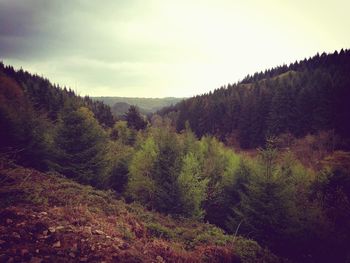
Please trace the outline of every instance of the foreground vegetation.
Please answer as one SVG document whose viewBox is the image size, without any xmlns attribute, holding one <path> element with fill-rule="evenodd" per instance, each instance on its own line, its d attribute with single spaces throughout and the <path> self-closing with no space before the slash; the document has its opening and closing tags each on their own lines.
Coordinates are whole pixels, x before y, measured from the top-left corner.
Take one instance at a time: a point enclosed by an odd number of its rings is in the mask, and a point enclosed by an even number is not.
<svg viewBox="0 0 350 263">
<path fill-rule="evenodd" d="M 119 262 L 279 262 L 277 257 L 261 247 L 254 241 L 226 235 L 219 229 L 212 225 L 186 219 L 174 219 L 155 212 L 148 211 L 136 203 L 127 204 L 121 200 L 115 199 L 113 192 L 96 190 L 89 186 L 84 186 L 55 173 L 42 173 L 32 169 L 9 165 L 9 160 L 2 160 L 0 194 L 0 262 L 78 262 L 94 262 L 98 261 Z"/>
</svg>

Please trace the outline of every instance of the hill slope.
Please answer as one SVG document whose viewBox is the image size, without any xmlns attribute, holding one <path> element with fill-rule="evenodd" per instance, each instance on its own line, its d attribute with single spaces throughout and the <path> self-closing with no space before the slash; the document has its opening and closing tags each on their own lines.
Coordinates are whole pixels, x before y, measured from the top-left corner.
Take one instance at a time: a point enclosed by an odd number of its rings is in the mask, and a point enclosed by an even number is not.
<svg viewBox="0 0 350 263">
<path fill-rule="evenodd" d="M 110 106 L 114 115 L 117 116 L 123 115 L 128 109 L 126 106 L 134 105 L 140 108 L 140 111 L 145 114 L 152 113 L 164 107 L 174 105 L 184 99 L 181 98 L 175 98 L 171 97 L 163 98 L 142 98 L 120 97 L 92 97 L 92 99 L 102 101 L 106 104 Z"/>
<path fill-rule="evenodd" d="M 225 235 L 222 231 L 211 225 L 183 219 L 176 220 L 159 214 L 147 211 L 135 204 L 127 204 L 120 200 L 115 199 L 112 192 L 98 191 L 89 186 L 84 186 L 69 180 L 57 174 L 42 173 L 32 169 L 27 169 L 20 167 L 13 167 L 0 169 L 0 262 L 22 261 L 39 262 L 99 262 L 103 261 L 112 262 L 258 262 L 278 262 L 277 258 L 259 247 L 256 242 L 243 239 Z"/>
<path fill-rule="evenodd" d="M 211 93 L 187 99 L 173 107 L 170 107 L 159 112 L 161 115 L 176 116 L 173 120 L 179 132 L 184 129 L 187 120 L 193 131 L 200 137 L 205 134 L 214 135 L 227 143 L 238 144 L 243 148 L 253 148 L 264 145 L 266 138 L 287 133 L 297 137 L 302 137 L 311 133 L 316 133 L 323 130 L 333 130 L 342 140 L 342 148 L 350 148 L 350 126 L 348 119 L 350 112 L 350 50 L 343 50 L 339 53 L 318 55 L 289 65 L 278 67 L 246 77 L 242 82 L 222 87 Z"/>
</svg>

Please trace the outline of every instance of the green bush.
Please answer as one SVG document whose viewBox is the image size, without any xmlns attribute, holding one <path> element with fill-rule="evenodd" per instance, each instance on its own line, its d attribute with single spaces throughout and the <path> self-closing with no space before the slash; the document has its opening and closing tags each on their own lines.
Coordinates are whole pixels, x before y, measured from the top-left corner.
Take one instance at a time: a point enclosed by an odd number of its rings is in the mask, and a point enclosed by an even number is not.
<svg viewBox="0 0 350 263">
<path fill-rule="evenodd" d="M 147 233 L 151 236 L 159 238 L 161 238 L 169 240 L 174 238 L 175 237 L 175 233 L 170 229 L 157 223 L 151 223 L 146 225 L 147 231 Z"/>
</svg>

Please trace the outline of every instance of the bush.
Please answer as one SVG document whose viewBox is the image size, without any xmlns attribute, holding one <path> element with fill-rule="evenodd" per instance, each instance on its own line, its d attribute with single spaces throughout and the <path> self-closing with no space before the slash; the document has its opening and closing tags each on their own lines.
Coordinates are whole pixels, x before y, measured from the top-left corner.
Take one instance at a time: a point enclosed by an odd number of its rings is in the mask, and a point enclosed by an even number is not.
<svg viewBox="0 0 350 263">
<path fill-rule="evenodd" d="M 159 238 L 161 238 L 169 240 L 174 238 L 175 237 L 175 233 L 170 229 L 157 223 L 151 223 L 146 225 L 147 231 L 147 233 L 151 236 Z"/>
</svg>

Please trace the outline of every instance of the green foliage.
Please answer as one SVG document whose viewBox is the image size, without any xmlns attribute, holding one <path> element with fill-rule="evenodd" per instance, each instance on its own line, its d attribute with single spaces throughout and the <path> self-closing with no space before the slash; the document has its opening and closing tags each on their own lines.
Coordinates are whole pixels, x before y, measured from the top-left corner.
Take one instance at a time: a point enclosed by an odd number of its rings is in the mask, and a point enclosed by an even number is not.
<svg viewBox="0 0 350 263">
<path fill-rule="evenodd" d="M 130 106 L 129 110 L 128 111 L 125 116 L 125 118 L 127 122 L 127 126 L 132 129 L 138 130 L 142 130 L 146 128 L 147 124 L 147 123 L 140 114 L 138 108 L 137 110 L 136 106 Z"/>
<path fill-rule="evenodd" d="M 153 174 L 157 189 L 155 193 L 155 208 L 160 212 L 172 214 L 182 214 L 182 209 L 181 194 L 178 182 L 178 177 L 180 173 L 181 165 L 181 148 L 178 137 L 172 132 L 166 129 L 158 129 L 155 134 L 155 139 L 158 145 L 159 153 L 155 161 Z"/>
<path fill-rule="evenodd" d="M 241 237 L 237 237 L 234 242 L 235 252 L 239 257 L 242 263 L 254 263 L 258 262 L 267 263 L 277 263 L 281 262 L 279 258 L 278 258 L 268 250 L 267 249 L 263 249 L 256 241 L 248 239 L 245 239 Z"/>
<path fill-rule="evenodd" d="M 243 81 L 218 88 L 212 92 L 184 100 L 175 105 L 164 109 L 158 112 L 161 116 L 176 116 L 176 127 L 178 131 L 184 130 L 187 120 L 192 129 L 198 137 L 209 134 L 217 137 L 224 141 L 233 135 L 238 139 L 239 145 L 243 148 L 253 148 L 264 146 L 266 137 L 289 132 L 294 136 L 299 137 L 322 130 L 333 130 L 345 141 L 343 147 L 349 150 L 350 140 L 350 126 L 348 120 L 350 109 L 349 103 L 350 93 L 348 88 L 350 81 L 350 49 L 338 53 L 317 55 L 309 59 L 305 59 L 291 64 L 278 67 L 246 77 Z"/>
<path fill-rule="evenodd" d="M 201 206 L 205 198 L 206 188 L 208 181 L 208 179 L 201 178 L 200 162 L 196 158 L 193 153 L 188 153 L 183 159 L 182 169 L 178 179 L 178 183 L 180 188 L 181 194 L 181 200 L 183 204 L 183 210 L 182 214 L 186 216 L 201 218 L 204 212 Z"/>
<path fill-rule="evenodd" d="M 51 135 L 52 127 L 44 115 L 38 113 L 34 110 L 32 105 L 19 86 L 15 81 L 1 74 L 0 71 L 0 152 L 17 152 L 17 161 L 22 164 L 43 170 L 47 168 L 47 164 L 46 161 L 50 154 L 51 146 Z"/>
<path fill-rule="evenodd" d="M 220 246 L 226 245 L 228 243 L 232 241 L 232 237 L 224 234 L 224 233 L 221 229 L 216 227 L 208 226 L 208 228 L 206 229 L 201 233 L 195 237 L 193 243 L 197 245 L 202 244 L 214 244 Z"/>
<path fill-rule="evenodd" d="M 160 238 L 167 239 L 169 240 L 174 238 L 175 234 L 172 230 L 158 223 L 150 223 L 146 225 L 147 231 L 147 232 L 150 236 Z"/>
<path fill-rule="evenodd" d="M 112 131 L 110 136 L 112 140 L 118 140 L 123 144 L 129 145 L 133 145 L 136 139 L 136 136 L 135 131 L 131 130 L 133 129 L 128 128 L 128 125 L 126 121 L 118 121 L 113 127 Z"/>
<path fill-rule="evenodd" d="M 154 168 L 156 160 L 159 154 L 159 150 L 153 138 L 149 136 L 143 144 L 141 144 L 140 149 L 136 151 L 131 161 L 129 166 L 130 176 L 129 180 L 127 193 L 133 200 L 137 200 L 146 205 L 153 206 L 155 202 L 156 183 L 153 176 Z"/>
<path fill-rule="evenodd" d="M 55 137 L 56 154 L 52 164 L 53 169 L 61 173 L 82 183 L 103 187 L 106 177 L 107 168 L 107 161 L 105 147 L 107 136 L 94 117 L 93 113 L 86 108 L 82 107 L 77 110 L 70 110 L 68 109 L 64 112 Z"/>
</svg>

